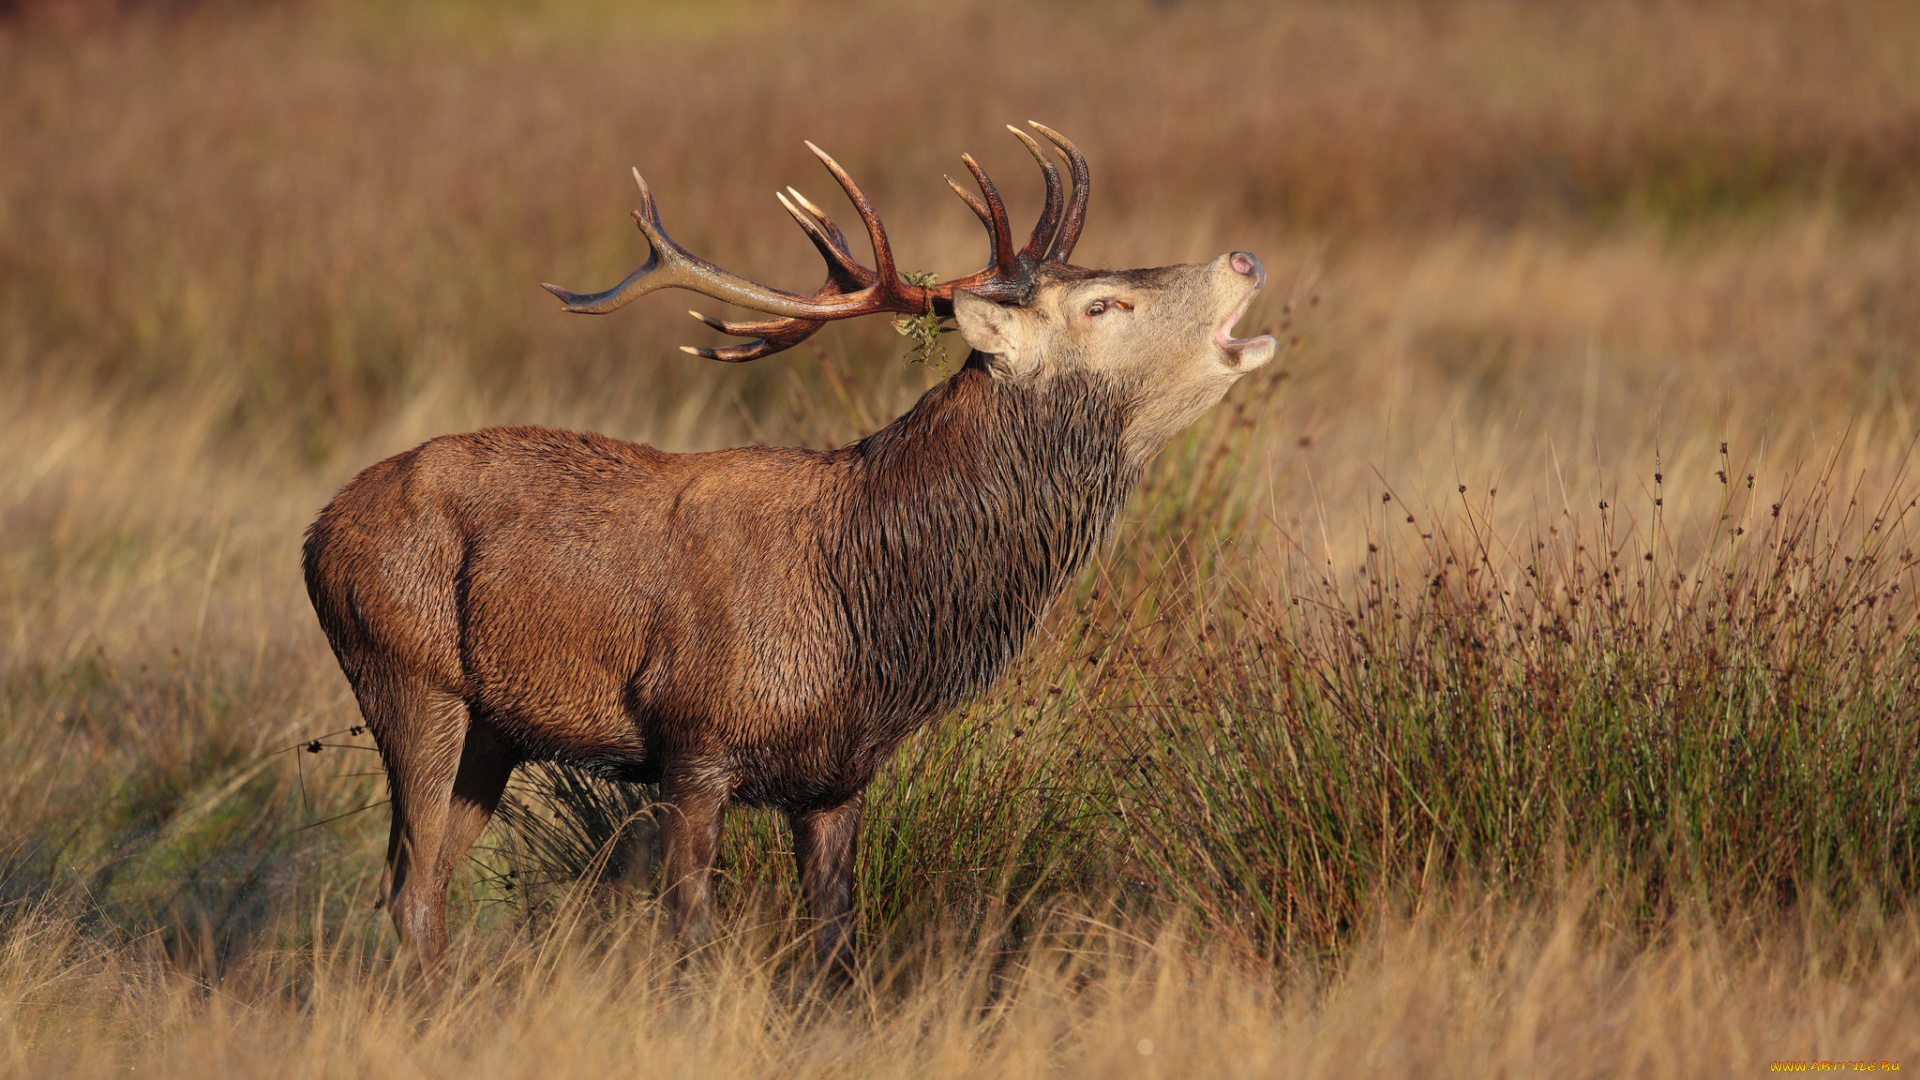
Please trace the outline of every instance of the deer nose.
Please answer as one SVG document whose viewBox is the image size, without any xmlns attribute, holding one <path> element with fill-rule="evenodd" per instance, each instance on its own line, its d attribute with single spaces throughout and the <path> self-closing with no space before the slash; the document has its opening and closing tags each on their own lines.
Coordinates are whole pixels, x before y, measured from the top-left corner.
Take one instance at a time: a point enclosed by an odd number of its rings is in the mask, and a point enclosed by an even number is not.
<svg viewBox="0 0 1920 1080">
<path fill-rule="evenodd" d="M 1239 251 L 1231 253 L 1230 264 L 1233 270 L 1245 276 L 1254 277 L 1262 276 L 1262 269 L 1258 259 L 1251 252 Z"/>
</svg>

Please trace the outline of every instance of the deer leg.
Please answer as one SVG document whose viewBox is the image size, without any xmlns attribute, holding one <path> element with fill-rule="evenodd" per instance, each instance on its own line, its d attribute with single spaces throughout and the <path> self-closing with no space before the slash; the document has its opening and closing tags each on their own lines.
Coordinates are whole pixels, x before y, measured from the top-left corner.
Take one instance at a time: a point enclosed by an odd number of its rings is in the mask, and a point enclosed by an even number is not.
<svg viewBox="0 0 1920 1080">
<path fill-rule="evenodd" d="M 710 774 L 670 772 L 662 781 L 661 837 L 664 845 L 664 882 L 674 933 L 688 946 L 698 945 L 710 934 L 712 922 L 711 874 L 729 796 L 726 787 Z"/>
<path fill-rule="evenodd" d="M 629 896 L 642 897 L 651 894 L 653 878 L 653 856 L 658 849 L 659 829 L 654 812 L 648 811 L 626 821 L 612 853 L 610 868 L 614 874 L 613 887 L 616 893 Z"/>
<path fill-rule="evenodd" d="M 437 871 L 440 849 L 446 835 L 452 794 L 460 768 L 469 712 L 464 702 L 450 695 L 405 686 L 396 688 L 367 688 L 361 695 L 363 710 L 385 758 L 391 794 L 392 827 L 388 860 L 383 876 L 383 893 L 403 946 L 413 952 L 424 971 L 437 973 L 445 948 L 445 880 Z"/>
<path fill-rule="evenodd" d="M 516 762 L 514 756 L 485 723 L 473 722 L 462 746 L 459 767 L 452 786 L 445 828 L 435 864 L 435 888 L 443 897 L 453 874 L 490 819 L 499 802 Z"/>
<path fill-rule="evenodd" d="M 852 929 L 853 885 L 857 844 L 864 801 L 863 792 L 833 807 L 790 814 L 789 819 L 793 832 L 795 856 L 813 925 L 816 957 L 832 984 L 843 984 L 851 978 L 853 954 Z"/>
<path fill-rule="evenodd" d="M 384 908 L 391 910 L 394 871 L 398 861 L 404 834 L 404 818 L 397 804 L 390 803 L 390 831 L 388 848 L 374 905 L 375 910 Z"/>
</svg>

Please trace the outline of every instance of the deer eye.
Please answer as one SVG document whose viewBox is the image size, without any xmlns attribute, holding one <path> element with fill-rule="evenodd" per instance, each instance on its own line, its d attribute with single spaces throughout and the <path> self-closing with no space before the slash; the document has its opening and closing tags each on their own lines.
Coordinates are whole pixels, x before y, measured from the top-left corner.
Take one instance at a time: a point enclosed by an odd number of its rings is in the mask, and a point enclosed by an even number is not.
<svg viewBox="0 0 1920 1080">
<path fill-rule="evenodd" d="M 1089 317 L 1095 317 L 1104 313 L 1108 308 L 1108 301 L 1104 300 L 1096 300 L 1087 307 L 1085 314 Z"/>
</svg>

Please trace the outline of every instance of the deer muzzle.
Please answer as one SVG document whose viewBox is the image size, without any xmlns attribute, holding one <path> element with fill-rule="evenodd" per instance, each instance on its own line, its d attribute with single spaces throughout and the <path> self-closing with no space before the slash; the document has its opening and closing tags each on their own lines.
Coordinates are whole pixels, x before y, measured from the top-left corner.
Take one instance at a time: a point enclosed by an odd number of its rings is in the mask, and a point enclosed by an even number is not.
<svg viewBox="0 0 1920 1080">
<path fill-rule="evenodd" d="M 1251 252 L 1239 251 L 1222 257 L 1227 269 L 1246 281 L 1245 290 L 1229 315 L 1215 332 L 1213 340 L 1221 352 L 1226 366 L 1240 372 L 1252 371 L 1266 364 L 1274 355 L 1276 343 L 1272 336 L 1264 333 L 1250 338 L 1239 338 L 1232 336 L 1233 327 L 1243 318 L 1248 307 L 1265 283 L 1266 275 L 1258 259 Z"/>
</svg>

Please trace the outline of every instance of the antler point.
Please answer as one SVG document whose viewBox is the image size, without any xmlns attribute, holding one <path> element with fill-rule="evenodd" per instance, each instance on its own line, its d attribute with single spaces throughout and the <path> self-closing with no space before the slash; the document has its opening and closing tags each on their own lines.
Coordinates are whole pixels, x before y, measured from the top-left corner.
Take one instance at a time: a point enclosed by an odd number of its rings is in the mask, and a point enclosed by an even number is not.
<svg viewBox="0 0 1920 1080">
<path fill-rule="evenodd" d="M 824 221 L 826 217 L 825 213 L 792 186 L 788 186 L 787 190 L 796 202 L 816 218 Z"/>
</svg>

